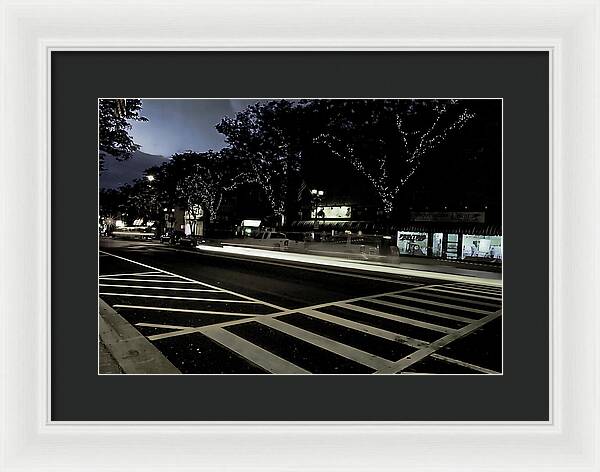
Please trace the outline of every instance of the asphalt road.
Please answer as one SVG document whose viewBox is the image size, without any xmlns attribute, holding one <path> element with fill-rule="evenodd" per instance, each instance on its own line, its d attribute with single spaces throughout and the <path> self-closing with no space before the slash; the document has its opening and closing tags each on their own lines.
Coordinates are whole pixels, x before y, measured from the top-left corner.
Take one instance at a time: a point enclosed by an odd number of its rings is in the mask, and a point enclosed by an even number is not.
<svg viewBox="0 0 600 472">
<path fill-rule="evenodd" d="M 183 373 L 212 374 L 308 373 L 323 374 L 415 373 L 444 374 L 500 374 L 502 367 L 501 288 L 424 277 L 384 274 L 256 258 L 238 255 L 206 253 L 174 248 L 154 242 L 124 241 L 101 238 L 99 296 L 144 335 Z"/>
</svg>

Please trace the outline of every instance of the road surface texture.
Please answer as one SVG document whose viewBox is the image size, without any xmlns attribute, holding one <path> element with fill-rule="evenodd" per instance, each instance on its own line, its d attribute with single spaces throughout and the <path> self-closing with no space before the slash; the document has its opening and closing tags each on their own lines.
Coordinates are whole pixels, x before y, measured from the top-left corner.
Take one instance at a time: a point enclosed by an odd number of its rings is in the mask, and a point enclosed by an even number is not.
<svg viewBox="0 0 600 472">
<path fill-rule="evenodd" d="M 472 283 L 447 277 L 439 279 L 421 276 L 385 274 L 269 259 L 179 249 L 155 242 L 123 241 L 101 238 L 99 259 L 99 296 L 154 344 L 173 365 L 186 374 L 497 374 L 502 372 L 502 288 L 497 284 L 482 284 L 483 280 L 474 278 Z"/>
</svg>

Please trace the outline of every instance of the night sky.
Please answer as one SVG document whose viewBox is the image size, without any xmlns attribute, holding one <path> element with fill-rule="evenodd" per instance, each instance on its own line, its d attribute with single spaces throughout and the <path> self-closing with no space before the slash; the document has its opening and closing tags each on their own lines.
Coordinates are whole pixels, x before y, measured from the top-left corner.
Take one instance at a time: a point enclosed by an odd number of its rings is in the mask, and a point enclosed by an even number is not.
<svg viewBox="0 0 600 472">
<path fill-rule="evenodd" d="M 232 116 L 248 106 L 261 100 L 255 99 L 248 100 L 224 99 L 142 99 L 143 109 L 141 114 L 150 120 L 146 122 L 134 122 L 130 133 L 136 143 L 141 144 L 141 150 L 145 153 L 167 157 L 186 150 L 205 151 L 209 149 L 220 150 L 225 144 L 223 136 L 215 130 L 215 126 L 224 116 Z"/>
<path fill-rule="evenodd" d="M 224 116 L 232 116 L 249 106 L 262 100 L 254 99 L 142 99 L 142 115 L 149 120 L 145 122 L 131 121 L 132 127 L 129 133 L 137 144 L 141 145 L 140 151 L 134 153 L 131 159 L 120 161 L 110 158 L 105 159 L 105 169 L 100 175 L 100 187 L 115 189 L 142 176 L 146 168 L 159 165 L 175 153 L 190 150 L 201 152 L 211 149 L 218 150 L 225 146 L 224 136 L 216 131 L 215 126 Z"/>
</svg>

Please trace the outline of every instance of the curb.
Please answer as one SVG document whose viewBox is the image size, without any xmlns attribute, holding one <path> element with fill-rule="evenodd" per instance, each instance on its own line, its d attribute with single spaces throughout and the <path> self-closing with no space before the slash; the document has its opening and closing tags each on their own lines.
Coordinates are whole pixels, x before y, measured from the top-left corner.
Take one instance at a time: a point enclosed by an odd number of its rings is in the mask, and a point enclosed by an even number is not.
<svg viewBox="0 0 600 472">
<path fill-rule="evenodd" d="M 104 301 L 99 298 L 99 336 L 107 349 L 125 374 L 182 374 L 179 370 L 149 341 L 137 330 Z"/>
</svg>

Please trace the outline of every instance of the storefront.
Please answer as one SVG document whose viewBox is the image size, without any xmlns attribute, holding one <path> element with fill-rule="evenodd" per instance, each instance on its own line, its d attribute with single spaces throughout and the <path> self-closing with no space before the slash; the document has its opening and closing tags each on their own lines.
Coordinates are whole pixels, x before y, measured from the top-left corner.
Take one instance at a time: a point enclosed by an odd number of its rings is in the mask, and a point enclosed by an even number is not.
<svg viewBox="0 0 600 472">
<path fill-rule="evenodd" d="M 399 255 L 404 255 L 479 262 L 502 263 L 503 253 L 501 227 L 496 225 L 472 224 L 459 223 L 453 224 L 438 224 L 431 222 L 421 222 L 423 223 L 405 225 L 397 228 L 396 237 Z"/>
<path fill-rule="evenodd" d="M 474 260 L 487 259 L 493 261 L 502 260 L 502 236 L 488 236 L 465 234 L 463 237 L 462 258 L 466 260 Z"/>
<path fill-rule="evenodd" d="M 197 205 L 192 208 L 192 211 L 184 211 L 184 225 L 183 229 L 186 235 L 203 236 L 204 234 L 204 211 L 200 205 Z"/>
</svg>

